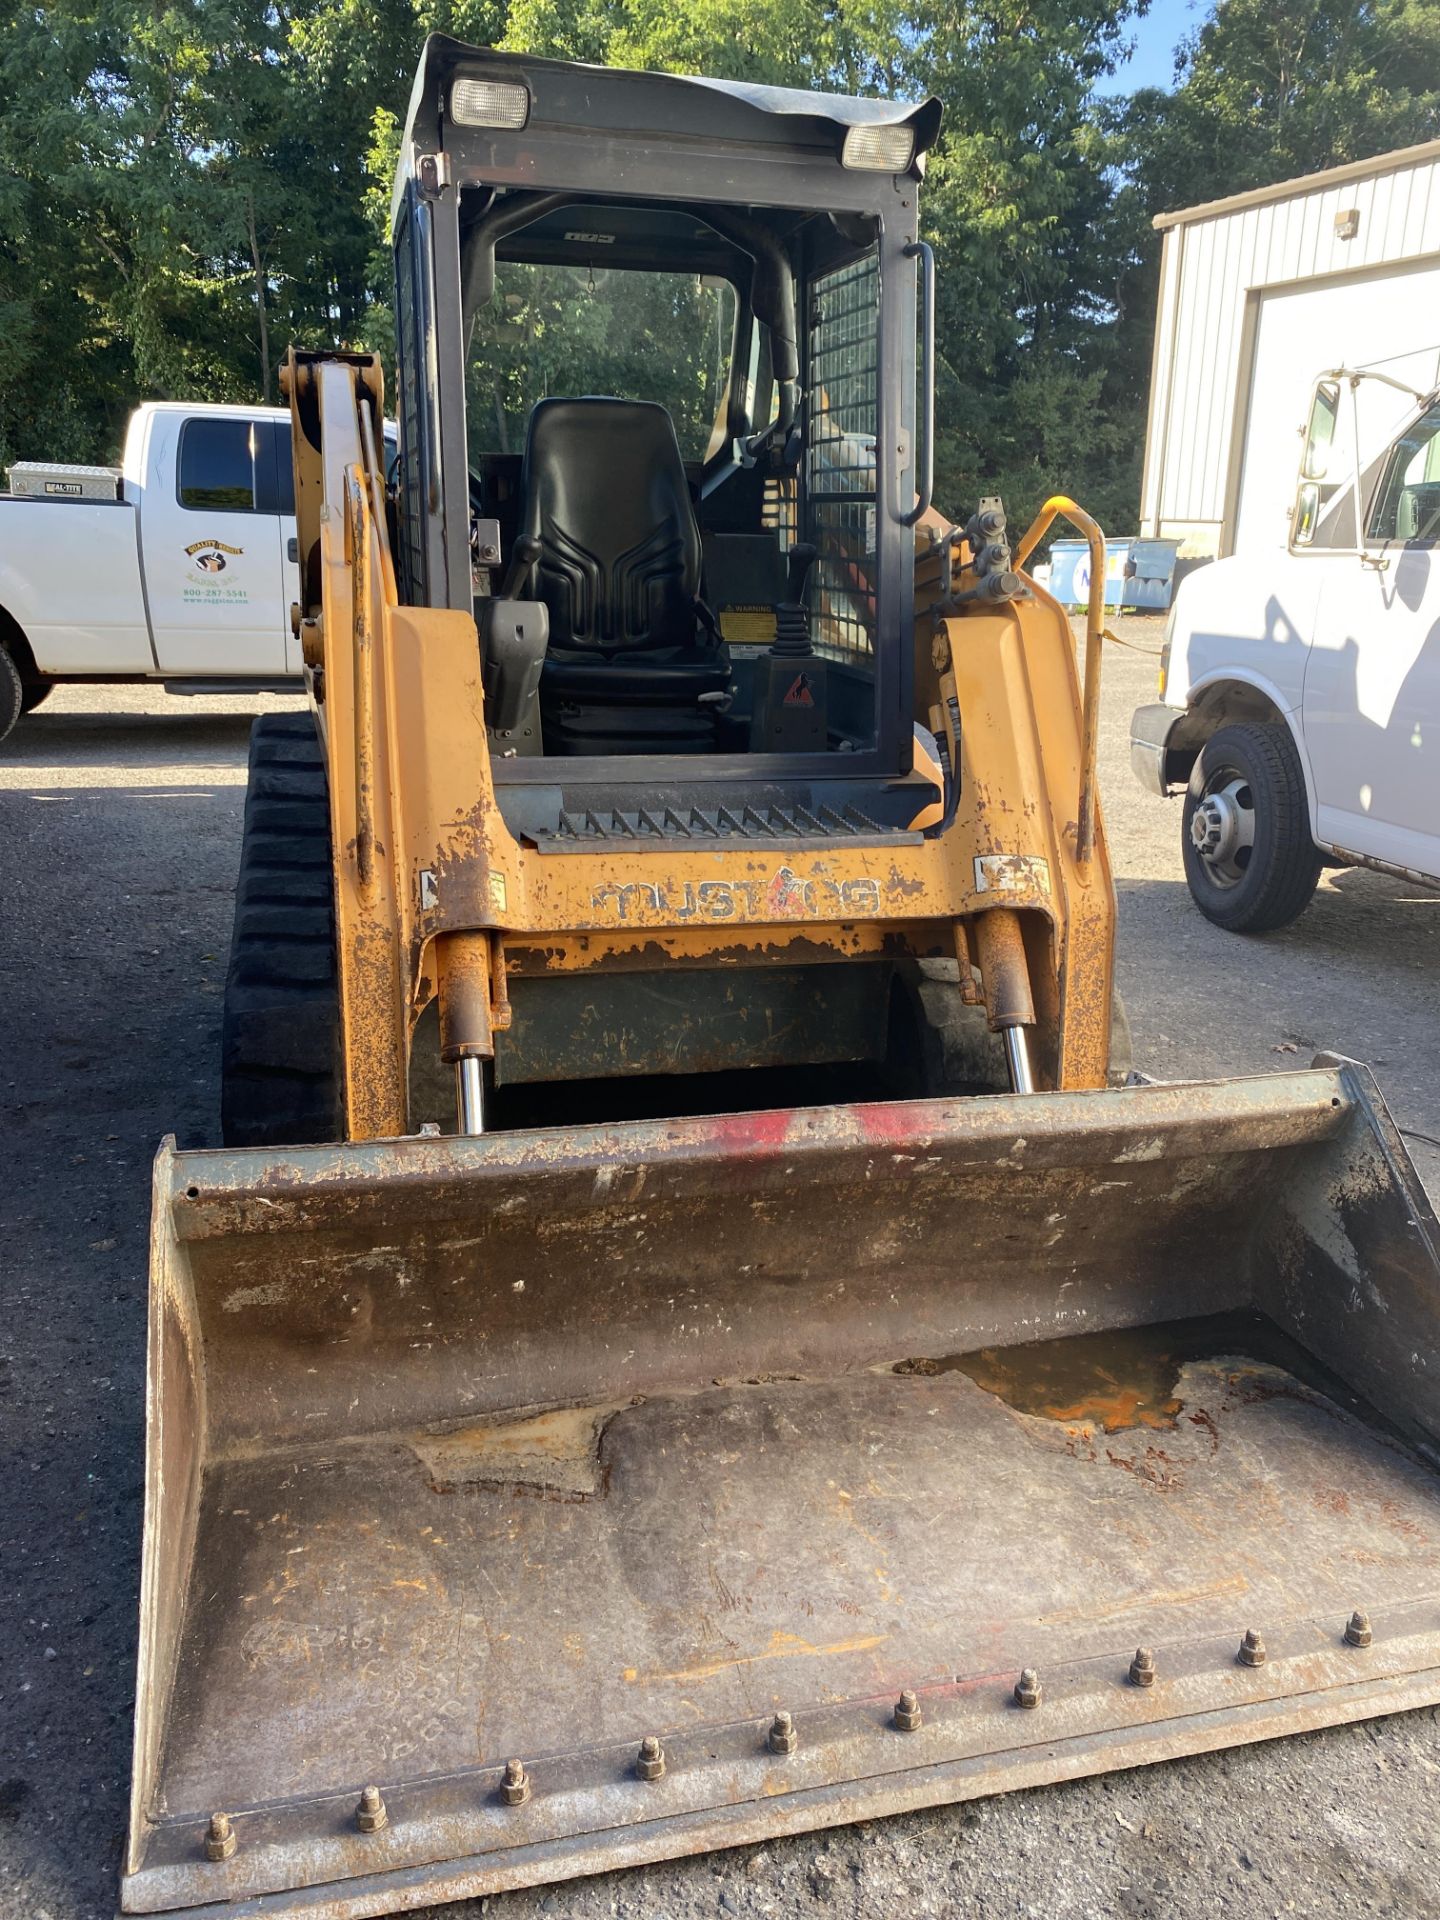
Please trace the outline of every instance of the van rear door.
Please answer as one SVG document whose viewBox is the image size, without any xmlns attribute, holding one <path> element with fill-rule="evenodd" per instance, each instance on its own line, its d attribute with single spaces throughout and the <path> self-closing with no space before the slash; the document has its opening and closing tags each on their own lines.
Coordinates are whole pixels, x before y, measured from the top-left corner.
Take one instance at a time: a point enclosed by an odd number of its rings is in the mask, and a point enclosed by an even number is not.
<svg viewBox="0 0 1440 1920">
<path fill-rule="evenodd" d="M 163 673 L 274 678 L 287 672 L 288 599 L 285 594 L 277 422 L 261 415 L 199 411 L 194 414 L 160 413 L 153 423 L 140 534 L 157 662 Z"/>
</svg>

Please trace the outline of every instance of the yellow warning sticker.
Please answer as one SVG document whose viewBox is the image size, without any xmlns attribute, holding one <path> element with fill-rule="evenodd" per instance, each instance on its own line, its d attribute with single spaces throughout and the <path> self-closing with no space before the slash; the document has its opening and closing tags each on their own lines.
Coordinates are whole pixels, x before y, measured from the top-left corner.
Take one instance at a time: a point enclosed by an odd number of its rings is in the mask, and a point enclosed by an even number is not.
<svg viewBox="0 0 1440 1920">
<path fill-rule="evenodd" d="M 776 625 L 773 607 L 730 607 L 720 610 L 718 617 L 722 635 L 727 643 L 769 645 L 775 639 Z"/>
<path fill-rule="evenodd" d="M 492 871 L 489 877 L 489 881 L 492 906 L 499 912 L 505 912 L 507 908 L 507 885 L 506 876 L 502 873 Z"/>
</svg>

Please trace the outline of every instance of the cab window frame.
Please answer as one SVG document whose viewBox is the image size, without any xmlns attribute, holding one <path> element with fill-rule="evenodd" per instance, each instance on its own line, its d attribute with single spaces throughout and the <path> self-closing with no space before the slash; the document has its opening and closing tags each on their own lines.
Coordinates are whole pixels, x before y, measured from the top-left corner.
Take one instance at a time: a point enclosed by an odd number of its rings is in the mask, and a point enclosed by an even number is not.
<svg viewBox="0 0 1440 1920">
<path fill-rule="evenodd" d="M 286 507 L 281 477 L 280 439 L 288 438 L 282 422 L 259 415 L 246 416 L 196 413 L 183 419 L 177 444 L 174 481 L 177 506 L 186 513 L 278 516 L 294 512 L 292 476 L 290 504 Z M 247 427 L 251 436 L 250 463 L 252 485 L 250 504 L 223 503 L 187 498 L 186 450 L 202 432 Z"/>
<path fill-rule="evenodd" d="M 1437 508 L 1428 534 L 1423 537 L 1403 537 L 1397 530 L 1400 501 L 1406 486 L 1404 474 L 1419 454 L 1432 454 L 1440 461 L 1440 397 L 1435 397 L 1396 435 L 1376 464 L 1378 472 L 1365 517 L 1365 545 L 1380 547 L 1399 546 L 1408 550 L 1427 551 L 1440 547 L 1440 477 L 1426 484 L 1437 488 Z M 1388 532 L 1379 523 L 1387 512 L 1391 524 Z"/>
</svg>

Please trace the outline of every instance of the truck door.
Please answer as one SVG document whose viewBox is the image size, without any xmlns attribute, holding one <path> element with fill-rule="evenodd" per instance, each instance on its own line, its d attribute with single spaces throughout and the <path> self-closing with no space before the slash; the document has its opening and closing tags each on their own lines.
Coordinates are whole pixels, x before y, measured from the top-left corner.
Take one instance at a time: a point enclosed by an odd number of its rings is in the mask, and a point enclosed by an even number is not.
<svg viewBox="0 0 1440 1920">
<path fill-rule="evenodd" d="M 269 421 L 268 426 L 273 442 L 276 485 L 276 501 L 279 517 L 281 581 L 280 590 L 280 610 L 289 670 L 298 677 L 303 671 L 303 657 L 300 639 L 292 631 L 290 609 L 300 599 L 300 576 L 295 508 L 293 455 L 290 422 L 287 418 Z"/>
<path fill-rule="evenodd" d="M 141 516 L 141 537 L 147 594 L 158 662 L 162 672 L 180 675 L 281 677 L 287 672 L 288 599 L 284 597 L 285 558 L 281 527 L 274 421 L 235 413 L 161 414 L 154 431 Z"/>
<path fill-rule="evenodd" d="M 1366 505 L 1365 558 L 1336 554 L 1319 562 L 1327 571 L 1306 671 L 1303 700 L 1304 733 L 1316 790 L 1318 835 L 1325 843 L 1433 877 L 1440 876 L 1440 404 L 1432 404 L 1402 432 L 1379 464 L 1379 481 Z"/>
</svg>

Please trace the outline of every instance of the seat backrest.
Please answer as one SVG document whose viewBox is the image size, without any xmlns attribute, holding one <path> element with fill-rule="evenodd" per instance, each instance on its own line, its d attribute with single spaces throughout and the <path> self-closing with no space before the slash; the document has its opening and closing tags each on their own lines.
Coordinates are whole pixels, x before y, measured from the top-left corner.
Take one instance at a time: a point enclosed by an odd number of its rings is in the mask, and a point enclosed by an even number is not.
<svg viewBox="0 0 1440 1920">
<path fill-rule="evenodd" d="M 519 532 L 539 540 L 541 551 L 533 592 L 548 608 L 551 649 L 614 651 L 694 645 L 696 629 L 695 597 L 700 583 L 700 539 L 676 437 L 668 411 L 657 404 L 608 398 L 557 398 L 540 401 L 531 412 L 522 476 Z"/>
</svg>

